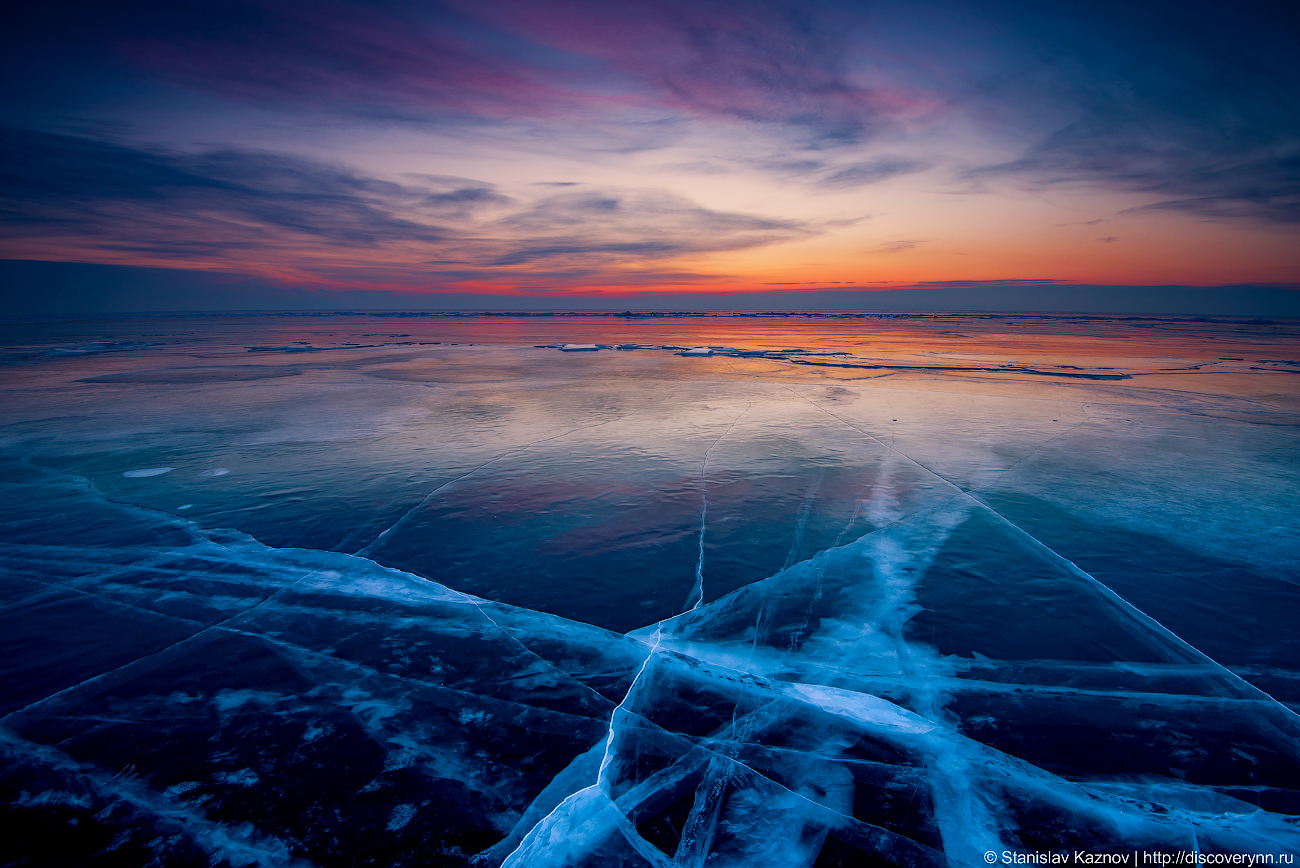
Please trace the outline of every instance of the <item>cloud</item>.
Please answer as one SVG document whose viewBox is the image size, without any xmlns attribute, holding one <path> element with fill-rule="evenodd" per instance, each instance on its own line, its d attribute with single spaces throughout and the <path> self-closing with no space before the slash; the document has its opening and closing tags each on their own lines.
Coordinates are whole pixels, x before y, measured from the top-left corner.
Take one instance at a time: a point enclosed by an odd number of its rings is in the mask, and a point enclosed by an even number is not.
<svg viewBox="0 0 1300 868">
<path fill-rule="evenodd" d="M 866 141 L 895 126 L 897 120 L 934 100 L 920 88 L 893 81 L 869 80 L 860 74 L 862 47 L 857 38 L 866 24 L 861 10 L 839 4 L 790 0 L 634 0 L 613 4 L 591 0 L 557 0 L 543 4 L 521 0 L 484 4 L 459 0 L 459 8 L 482 17 L 497 27 L 576 56 L 597 59 L 634 93 L 638 103 L 682 111 L 698 116 L 730 118 L 766 124 L 780 124 L 799 131 L 804 147 L 823 149 Z"/>
<path fill-rule="evenodd" d="M 1022 15 L 1013 22 L 1025 46 L 1050 59 L 1031 76 L 994 94 L 1003 124 L 1009 115 L 1030 135 L 1031 143 L 1017 159 L 976 169 L 970 177 L 1016 177 L 1038 185 L 1086 185 L 1153 195 L 1159 199 L 1141 210 L 1191 213 L 1212 219 L 1249 219 L 1278 223 L 1300 223 L 1300 55 L 1294 51 L 1295 15 L 1277 15 L 1278 9 L 1246 2 L 1226 15 L 1221 7 L 1197 3 L 1178 11 L 1158 4 L 1117 5 L 1102 2 Z"/>
<path fill-rule="evenodd" d="M 983 280 L 924 281 L 912 284 L 910 288 L 925 289 L 974 289 L 998 287 L 1061 285 L 1076 283 L 1076 281 L 1063 280 L 1046 278 L 1036 279 L 1029 278 L 1023 279 L 1013 279 Z"/>
<path fill-rule="evenodd" d="M 1145 145 L 1128 140 L 1120 128 L 1133 119 L 1113 118 L 1105 121 L 1107 132 L 1085 135 L 1076 129 L 1055 136 L 1021 160 L 989 168 L 985 174 L 1021 175 L 1047 185 L 1099 183 L 1111 188 L 1171 197 L 1123 212 L 1178 212 L 1195 214 L 1214 219 L 1251 219 L 1277 223 L 1300 223 L 1300 130 L 1294 142 L 1270 141 L 1262 146 L 1254 142 L 1206 136 L 1174 130 L 1164 130 L 1165 142 Z M 1258 139 L 1279 139 L 1281 135 L 1259 132 Z M 1136 129 L 1127 130 L 1139 138 Z"/>
<path fill-rule="evenodd" d="M 913 249 L 923 242 L 923 240 L 915 239 L 907 239 L 885 242 L 874 248 L 872 252 L 887 254 L 898 253 Z"/>
<path fill-rule="evenodd" d="M 919 172 L 930 168 L 930 164 L 902 157 L 889 156 L 852 164 L 843 167 L 817 182 L 817 186 L 830 189 L 849 189 L 876 183 L 895 177 Z"/>
<path fill-rule="evenodd" d="M 506 195 L 491 184 L 462 177 L 409 173 L 398 183 L 363 176 L 347 168 L 278 154 L 232 150 L 192 153 L 134 147 L 86 138 L 0 129 L 0 219 L 9 255 L 138 263 L 184 261 L 203 267 L 240 267 L 266 273 L 297 269 L 303 273 L 326 274 L 343 266 L 455 278 L 555 271 L 599 274 L 601 270 L 790 241 L 815 234 L 819 228 L 803 222 L 711 210 L 668 192 L 625 188 L 564 187 L 528 202 Z"/>
<path fill-rule="evenodd" d="M 808 148 L 824 149 L 867 141 L 937 100 L 912 83 L 862 76 L 863 52 L 855 37 L 865 26 L 862 11 L 829 3 L 794 0 L 628 0 L 618 3 L 578 0 L 415 3 L 385 0 L 365 4 L 330 2 L 307 5 L 265 0 L 233 0 L 219 5 L 163 3 L 159 0 L 127 0 L 110 8 L 93 4 L 25 12 L 24 32 L 55 44 L 59 51 L 74 43 L 86 46 L 85 55 L 141 76 L 238 101 L 420 123 L 452 124 L 583 121 L 616 127 L 632 113 L 643 122 L 658 118 L 719 118 L 787 128 Z"/>
<path fill-rule="evenodd" d="M 0 260 L 0 306 L 15 315 L 107 312 L 231 310 L 235 311 L 444 309 L 516 311 L 523 310 L 788 310 L 991 311 L 1093 312 L 1107 314 L 1119 312 L 1284 317 L 1300 316 L 1300 287 L 1294 284 L 1203 287 L 1183 286 L 1045 286 L 1054 282 L 959 282 L 879 291 L 802 289 L 720 294 L 697 290 L 685 293 L 643 292 L 645 287 L 692 283 L 697 274 L 662 272 L 643 282 L 637 274 L 617 284 L 622 292 L 555 293 L 547 286 L 513 286 L 510 293 L 419 292 L 427 286 L 400 288 L 307 291 L 270 284 L 254 277 L 162 268 L 137 268 L 79 263 Z M 356 285 L 344 274 L 339 283 Z"/>
<path fill-rule="evenodd" d="M 530 53 L 521 40 L 489 31 L 446 5 L 414 6 L 397 1 L 360 4 L 325 2 L 308 6 L 270 1 L 232 0 L 217 12 L 197 6 L 138 1 L 125 29 L 114 20 L 105 21 L 119 51 L 137 68 L 206 91 L 239 98 L 304 104 L 397 118 L 410 111 L 479 116 L 487 118 L 552 117 L 581 109 L 581 95 L 536 45 Z"/>
<path fill-rule="evenodd" d="M 884 6 L 817 0 L 523 0 L 291 4 L 274 0 L 231 0 L 216 6 L 128 0 L 113 4 L 31 4 L 15 20 L 7 46 L 33 64 L 21 77 L 38 85 L 73 74 L 66 67 L 99 65 L 68 90 L 75 105 L 104 68 L 281 111 L 320 111 L 366 122 L 414 122 L 441 130 L 496 131 L 509 138 L 531 123 L 533 148 L 564 139 L 595 151 L 666 147 L 699 117 L 790 144 L 787 165 L 771 172 L 828 171 L 817 186 L 845 190 L 928 168 L 912 158 L 891 156 L 831 167 L 799 158 L 878 140 L 898 141 L 954 114 L 974 115 L 1011 141 L 1028 142 L 1017 158 L 981 167 L 971 177 L 1012 176 L 1040 184 L 1083 183 L 1155 193 L 1157 210 L 1293 222 L 1300 218 L 1300 111 L 1293 17 L 1246 1 L 1230 13 L 1197 0 L 1184 10 L 1159 3 L 1046 4 L 998 0 L 975 7 L 945 1 L 907 13 Z M 696 160 L 696 171 L 719 171 L 715 160 Z M 965 142 L 949 143 L 958 160 Z"/>
<path fill-rule="evenodd" d="M 1113 243 L 1121 240 L 1117 237 L 1109 236 L 1105 237 L 1096 239 L 1099 243 Z"/>
<path fill-rule="evenodd" d="M 271 153 L 225 150 L 195 154 L 141 149 L 91 139 L 9 129 L 0 131 L 0 218 L 10 234 L 78 236 L 97 247 L 151 252 L 164 258 L 233 249 L 280 247 L 286 243 L 370 247 L 396 241 L 434 242 L 446 237 L 442 227 L 421 217 L 462 214 L 467 207 L 493 200 L 486 186 L 432 190 L 363 177 L 342 168 Z"/>
<path fill-rule="evenodd" d="M 549 195 L 531 207 L 497 221 L 493 227 L 508 249 L 494 259 L 493 266 L 540 262 L 670 258 L 683 255 L 749 248 L 810 236 L 817 230 L 802 222 L 715 211 L 701 207 L 680 196 L 661 191 L 593 189 Z"/>
<path fill-rule="evenodd" d="M 1293 192 L 1283 189 L 1276 194 L 1261 194 L 1248 191 L 1234 196 L 1229 190 L 1220 195 L 1167 200 L 1144 206 L 1128 209 L 1119 213 L 1167 212 L 1189 213 L 1212 219 L 1255 219 L 1278 223 L 1300 223 L 1300 191 Z"/>
</svg>

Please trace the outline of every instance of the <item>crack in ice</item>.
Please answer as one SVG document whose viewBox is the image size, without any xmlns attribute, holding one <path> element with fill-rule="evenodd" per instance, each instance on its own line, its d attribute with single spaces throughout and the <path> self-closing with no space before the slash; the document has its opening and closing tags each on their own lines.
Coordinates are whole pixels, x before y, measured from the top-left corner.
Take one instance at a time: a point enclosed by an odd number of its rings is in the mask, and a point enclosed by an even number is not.
<svg viewBox="0 0 1300 868">
<path fill-rule="evenodd" d="M 703 603 L 703 573 L 705 553 L 705 542 L 708 505 L 707 490 L 707 466 L 710 453 L 731 431 L 746 412 L 751 408 L 753 404 L 748 404 L 732 421 L 728 427 L 706 450 L 703 457 L 700 474 L 701 494 L 701 510 L 700 529 L 698 537 L 698 557 L 695 569 L 695 583 L 686 601 L 685 611 L 697 609 Z"/>
<path fill-rule="evenodd" d="M 1020 540 L 1072 574 L 1082 579 L 1127 614 L 1165 639 L 1214 667 L 1240 688 L 1266 698 L 1289 716 L 1300 720 L 1300 714 L 1259 688 L 1243 679 L 1205 653 L 1196 648 L 1093 576 L 1000 513 L 975 493 L 966 489 L 893 446 L 886 444 L 871 433 L 848 421 L 793 389 L 788 390 L 817 409 L 870 439 L 959 492 L 1009 530 Z"/>
<path fill-rule="evenodd" d="M 568 796 L 530 829 L 517 846 L 503 861 L 502 868 L 515 865 L 521 865 L 526 849 L 530 849 L 535 844 L 540 833 L 552 822 L 576 810 L 577 806 L 594 795 L 599 797 L 616 815 L 623 816 L 610 798 L 610 786 L 606 776 L 608 767 L 612 760 L 611 752 L 620 713 L 627 714 L 625 707 L 645 673 L 658 649 L 661 631 L 657 630 L 654 644 L 650 648 L 622 700 L 611 712 L 602 759 L 598 769 L 595 783 Z M 665 860 L 665 868 L 669 868 Z"/>
</svg>

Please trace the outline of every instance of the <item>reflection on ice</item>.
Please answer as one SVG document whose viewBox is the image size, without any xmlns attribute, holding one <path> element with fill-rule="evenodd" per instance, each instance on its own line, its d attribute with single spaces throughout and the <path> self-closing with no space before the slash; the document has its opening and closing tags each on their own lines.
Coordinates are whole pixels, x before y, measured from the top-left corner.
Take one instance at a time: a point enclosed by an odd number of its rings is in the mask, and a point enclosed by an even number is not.
<svg viewBox="0 0 1300 868">
<path fill-rule="evenodd" d="M 624 353 L 558 353 L 528 336 L 507 347 L 450 347 L 465 335 L 266 334 L 265 347 L 347 346 L 351 337 L 436 337 L 444 342 L 292 357 L 294 376 L 169 378 L 157 357 L 131 368 L 125 352 L 51 358 L 71 367 L 19 397 L 0 462 L 0 800 L 23 831 L 6 858 L 94 865 L 857 866 L 985 865 L 986 852 L 1144 852 L 1295 854 L 1300 849 L 1300 638 L 1297 637 L 1293 483 L 1299 458 L 1280 400 L 1062 378 L 964 380 L 823 378 L 810 355 L 687 334 L 609 336 Z M 695 358 L 640 351 L 679 344 L 727 351 Z M 70 395 L 96 409 L 74 419 L 64 410 Z M 538 335 L 596 345 L 593 334 Z"/>
</svg>

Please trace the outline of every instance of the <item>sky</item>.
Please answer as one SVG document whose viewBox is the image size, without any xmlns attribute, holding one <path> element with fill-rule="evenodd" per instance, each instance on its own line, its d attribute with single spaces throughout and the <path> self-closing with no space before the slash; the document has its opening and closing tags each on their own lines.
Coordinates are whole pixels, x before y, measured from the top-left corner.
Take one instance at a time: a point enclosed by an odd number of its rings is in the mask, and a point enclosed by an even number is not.
<svg viewBox="0 0 1300 868">
<path fill-rule="evenodd" d="M 1222 287 L 1225 294 L 1291 296 L 1300 284 L 1300 15 L 1280 3 L 796 2 L 757 0 L 471 0 L 348 3 L 216 2 L 26 4 L 0 23 L 0 261 L 6 302 L 42 296 L 37 274 L 77 275 L 83 307 L 128 275 L 165 275 L 190 309 L 238 285 L 243 298 L 345 298 L 518 299 L 522 306 L 711 295 L 747 299 L 815 293 L 886 299 L 890 293 L 1036 287 L 1077 307 L 1115 287 Z"/>
</svg>

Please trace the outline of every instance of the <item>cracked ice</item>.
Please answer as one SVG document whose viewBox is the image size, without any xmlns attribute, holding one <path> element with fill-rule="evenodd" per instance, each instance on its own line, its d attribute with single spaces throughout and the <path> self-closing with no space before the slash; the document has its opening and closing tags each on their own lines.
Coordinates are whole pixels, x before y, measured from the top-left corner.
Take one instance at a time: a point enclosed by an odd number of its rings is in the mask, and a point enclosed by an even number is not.
<svg viewBox="0 0 1300 868">
<path fill-rule="evenodd" d="M 629 353 L 564 353 L 478 333 L 485 346 L 455 346 L 431 324 L 437 348 L 401 345 L 345 365 L 326 353 L 282 362 L 305 375 L 186 379 L 187 354 L 153 342 L 115 354 L 48 355 L 10 374 L 0 473 L 0 635 L 4 636 L 0 796 L 22 829 L 13 858 L 99 864 L 611 866 L 981 865 L 989 852 L 1295 853 L 1300 847 L 1300 602 L 1294 582 L 1300 515 L 1293 494 L 1300 458 L 1286 400 L 1215 388 L 1192 351 L 1175 390 L 1135 363 L 1122 381 L 933 372 L 900 353 L 885 373 L 802 365 L 760 348 L 686 359 L 645 342 Z M 220 325 L 199 322 L 206 371 L 225 365 Z M 1173 351 L 1149 346 L 1151 371 Z M 61 409 L 74 397 L 88 412 L 73 418 Z"/>
</svg>

